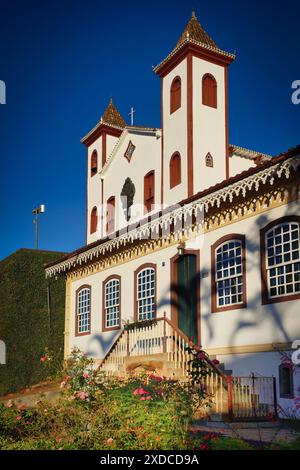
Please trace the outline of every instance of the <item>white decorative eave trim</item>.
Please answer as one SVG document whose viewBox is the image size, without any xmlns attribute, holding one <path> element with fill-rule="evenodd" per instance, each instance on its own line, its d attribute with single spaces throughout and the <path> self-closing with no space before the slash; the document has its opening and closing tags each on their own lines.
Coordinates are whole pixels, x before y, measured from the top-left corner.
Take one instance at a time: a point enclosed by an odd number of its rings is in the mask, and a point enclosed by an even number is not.
<svg viewBox="0 0 300 470">
<path fill-rule="evenodd" d="M 208 212 L 210 208 L 220 207 L 222 203 L 227 202 L 232 203 L 235 197 L 241 196 L 246 197 L 247 193 L 253 190 L 258 191 L 261 185 L 269 184 L 273 186 L 276 175 L 279 178 L 284 177 L 288 180 L 292 170 L 296 171 L 300 165 L 300 154 L 262 170 L 229 185 L 225 187 L 184 205 L 164 214 L 156 219 L 129 231 L 119 236 L 93 247 L 75 255 L 68 259 L 46 268 L 46 277 L 50 277 L 61 274 L 73 269 L 78 268 L 88 262 L 92 262 L 100 257 L 104 256 L 108 253 L 113 253 L 114 250 L 131 243 L 136 240 L 147 239 L 151 240 L 151 234 L 158 233 L 160 228 L 164 228 L 173 222 L 175 227 L 177 222 L 192 216 L 196 216 L 201 211 Z M 162 239 L 169 238 L 169 233 L 162 237 Z M 180 237 L 179 232 L 176 236 Z"/>
<path fill-rule="evenodd" d="M 155 73 L 172 57 L 181 49 L 187 44 L 192 44 L 216 53 L 224 56 L 229 58 L 233 60 L 236 58 L 236 55 L 225 51 L 216 47 L 197 41 L 191 38 L 187 37 L 180 44 L 174 48 L 172 52 L 161 62 L 156 66 L 152 69 Z"/>
<path fill-rule="evenodd" d="M 80 140 L 80 143 L 84 144 L 89 137 L 96 131 L 97 131 L 100 126 L 103 125 L 104 125 L 111 128 L 123 131 L 124 129 L 125 128 L 121 127 L 108 123 L 101 118 L 100 120 L 93 129 Z"/>
<path fill-rule="evenodd" d="M 272 155 L 262 153 L 258 151 L 252 150 L 238 146 L 234 145 L 230 145 L 230 147 L 232 147 L 231 155 L 236 155 L 253 160 L 254 159 L 258 156 L 261 155 L 265 161 L 267 161 L 274 157 L 270 156 Z"/>
</svg>

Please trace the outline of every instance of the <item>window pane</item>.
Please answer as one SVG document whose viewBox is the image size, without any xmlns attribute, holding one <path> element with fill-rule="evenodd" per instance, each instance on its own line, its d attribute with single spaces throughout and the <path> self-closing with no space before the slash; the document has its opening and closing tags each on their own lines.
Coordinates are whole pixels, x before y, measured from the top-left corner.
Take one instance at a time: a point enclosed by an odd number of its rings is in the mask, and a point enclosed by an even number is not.
<svg viewBox="0 0 300 470">
<path fill-rule="evenodd" d="M 138 320 L 144 320 L 153 319 L 155 315 L 155 270 L 152 268 L 145 268 L 138 274 L 137 279 L 138 288 L 137 291 L 138 313 Z"/>
<path fill-rule="evenodd" d="M 269 297 L 283 296 L 298 293 L 297 280 L 292 274 L 298 272 L 300 255 L 299 250 L 299 224 L 292 222 L 294 223 L 288 223 L 280 224 L 266 233 L 266 260 L 267 276 L 269 292 Z"/>
<path fill-rule="evenodd" d="M 90 289 L 88 288 L 84 288 L 78 293 L 77 304 L 77 325 L 78 333 L 84 333 L 89 332 L 90 328 Z"/>
<path fill-rule="evenodd" d="M 242 242 L 239 240 L 230 240 L 216 249 L 216 261 L 217 306 L 219 307 L 233 305 L 242 303 L 243 279 L 241 275 L 242 273 Z M 237 295 L 238 292 L 241 295 Z"/>
</svg>

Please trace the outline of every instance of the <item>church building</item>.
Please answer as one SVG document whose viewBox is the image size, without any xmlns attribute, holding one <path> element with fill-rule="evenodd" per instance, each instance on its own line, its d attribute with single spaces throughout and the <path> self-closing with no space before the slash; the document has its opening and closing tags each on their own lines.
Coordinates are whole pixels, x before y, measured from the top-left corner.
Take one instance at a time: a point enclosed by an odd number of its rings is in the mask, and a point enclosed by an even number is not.
<svg viewBox="0 0 300 470">
<path fill-rule="evenodd" d="M 93 357 L 104 370 L 116 375 L 144 367 L 171 376 L 183 376 L 186 369 L 185 346 L 189 345 L 204 351 L 217 367 L 222 377 L 239 378 L 239 390 L 245 390 L 260 403 L 261 414 L 268 400 L 263 394 L 270 393 L 282 413 L 296 412 L 300 390 L 300 368 L 297 364 L 296 341 L 300 339 L 300 231 L 299 198 L 300 146 L 275 157 L 230 143 L 228 123 L 228 71 L 236 56 L 219 48 L 201 25 L 193 13 L 175 47 L 154 69 L 161 82 L 161 128 L 151 128 L 127 124 L 111 99 L 98 124 L 81 140 L 86 149 L 86 245 L 46 266 L 46 277 L 61 276 L 66 277 L 65 358 L 75 346 Z M 255 393 L 251 387 L 257 377 L 271 384 Z"/>
</svg>

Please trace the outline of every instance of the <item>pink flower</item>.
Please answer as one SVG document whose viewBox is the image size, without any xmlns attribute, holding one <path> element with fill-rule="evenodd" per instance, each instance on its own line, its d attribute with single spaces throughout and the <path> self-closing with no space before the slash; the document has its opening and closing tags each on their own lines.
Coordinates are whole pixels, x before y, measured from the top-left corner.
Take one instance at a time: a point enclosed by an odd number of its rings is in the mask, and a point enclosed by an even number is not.
<svg viewBox="0 0 300 470">
<path fill-rule="evenodd" d="M 107 444 L 109 444 L 109 445 L 113 443 L 113 438 L 108 438 L 107 440 Z"/>
<path fill-rule="evenodd" d="M 66 382 L 67 381 L 63 380 L 60 385 L 60 388 L 64 388 L 66 386 Z"/>
<path fill-rule="evenodd" d="M 132 393 L 135 395 L 148 395 L 149 393 L 149 392 L 145 390 L 141 387 L 141 388 L 137 389 Z"/>
<path fill-rule="evenodd" d="M 81 376 L 85 379 L 87 379 L 89 376 L 89 374 L 87 373 L 85 373 Z"/>
<path fill-rule="evenodd" d="M 18 420 L 18 421 L 22 419 L 22 417 L 23 416 L 20 415 L 16 416 L 16 420 Z"/>
<path fill-rule="evenodd" d="M 149 396 L 141 396 L 140 400 L 143 401 L 147 400 L 151 400 L 152 399 L 151 396 L 147 395 Z"/>
<path fill-rule="evenodd" d="M 8 400 L 5 404 L 5 407 L 10 408 L 14 405 L 13 404 L 12 400 Z"/>
<path fill-rule="evenodd" d="M 81 399 L 82 400 L 86 400 L 88 398 L 89 394 L 87 392 L 83 391 L 79 391 L 78 393 L 77 391 L 77 397 Z"/>
<path fill-rule="evenodd" d="M 50 361 L 50 360 L 49 356 L 45 355 L 41 357 L 40 360 L 42 363 L 47 362 L 45 361 Z"/>
<path fill-rule="evenodd" d="M 21 403 L 21 405 L 20 403 L 17 407 L 18 410 L 24 410 L 25 409 L 25 405 Z"/>
</svg>

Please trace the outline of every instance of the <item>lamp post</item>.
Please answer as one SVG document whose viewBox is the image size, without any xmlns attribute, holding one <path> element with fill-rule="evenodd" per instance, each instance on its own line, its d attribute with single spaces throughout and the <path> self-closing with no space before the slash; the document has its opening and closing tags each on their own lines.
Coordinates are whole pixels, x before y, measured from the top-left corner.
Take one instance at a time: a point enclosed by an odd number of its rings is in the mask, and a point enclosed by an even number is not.
<svg viewBox="0 0 300 470">
<path fill-rule="evenodd" d="M 38 247 L 38 215 L 44 213 L 45 211 L 45 206 L 46 205 L 42 204 L 37 207 L 33 209 L 32 213 L 34 214 L 34 218 L 33 222 L 35 225 L 35 248 L 37 251 Z"/>
</svg>

